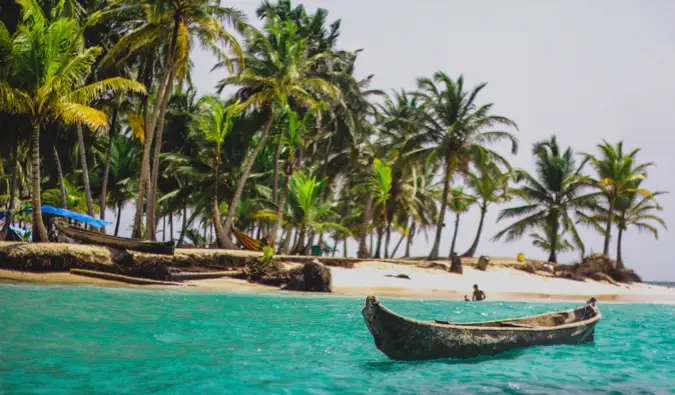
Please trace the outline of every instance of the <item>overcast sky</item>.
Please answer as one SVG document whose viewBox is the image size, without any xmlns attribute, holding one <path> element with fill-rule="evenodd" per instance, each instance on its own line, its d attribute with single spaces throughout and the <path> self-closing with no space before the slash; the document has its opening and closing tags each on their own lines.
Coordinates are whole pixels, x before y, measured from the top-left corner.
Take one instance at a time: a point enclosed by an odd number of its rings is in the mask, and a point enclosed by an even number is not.
<svg viewBox="0 0 675 395">
<path fill-rule="evenodd" d="M 561 145 L 571 145 L 576 152 L 595 152 L 595 145 L 605 139 L 612 143 L 623 139 L 628 150 L 640 146 L 639 160 L 656 162 L 658 166 L 650 170 L 647 189 L 675 191 L 674 135 L 672 116 L 675 104 L 675 1 L 630 1 L 613 0 L 579 1 L 534 1 L 366 0 L 342 0 L 338 1 L 304 1 L 310 11 L 318 7 L 329 9 L 331 19 L 342 19 L 339 47 L 350 50 L 363 49 L 357 64 L 357 77 L 375 74 L 373 87 L 381 89 L 415 89 L 415 79 L 441 69 L 453 77 L 462 74 L 471 85 L 488 82 L 478 102 L 495 102 L 495 113 L 507 116 L 518 123 L 521 152 L 510 158 L 515 166 L 533 170 L 531 143 L 556 134 Z M 624 238 L 624 261 L 648 280 L 675 280 L 675 263 L 668 250 L 675 245 L 672 232 L 661 231 L 659 240 L 631 228 Z M 534 258 L 546 259 L 547 255 L 533 248 L 527 238 L 511 244 L 493 243 L 488 239 L 508 223 L 495 223 L 498 209 L 495 205 L 488 213 L 479 253 L 494 256 L 514 256 L 521 251 Z M 224 72 L 209 72 L 215 59 L 198 49 L 191 58 L 194 63 L 193 80 L 200 93 L 211 93 Z M 477 226 L 479 212 L 475 210 L 462 218 L 457 244 L 460 253 L 471 245 Z M 670 226 L 675 226 L 675 195 L 670 194 L 659 200 L 665 208 L 663 214 Z M 586 230 L 583 234 L 588 251 L 602 252 L 602 238 Z M 428 241 L 422 236 L 415 238 L 413 255 L 427 255 L 433 236 L 430 232 Z M 260 25 L 253 12 L 260 2 L 244 0 L 232 4 L 247 13 L 254 24 Z M 452 226 L 446 226 L 441 251 L 448 254 Z M 562 254 L 561 261 L 570 262 L 578 258 L 578 252 Z M 350 243 L 350 255 L 356 252 L 356 243 Z"/>
</svg>

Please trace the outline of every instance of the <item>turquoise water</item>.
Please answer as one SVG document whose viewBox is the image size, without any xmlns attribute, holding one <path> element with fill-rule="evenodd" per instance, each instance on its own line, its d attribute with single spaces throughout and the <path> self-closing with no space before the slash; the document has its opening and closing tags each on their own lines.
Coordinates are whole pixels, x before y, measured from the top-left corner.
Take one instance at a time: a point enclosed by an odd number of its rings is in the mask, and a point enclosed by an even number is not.
<svg viewBox="0 0 675 395">
<path fill-rule="evenodd" d="M 127 393 L 197 394 L 242 393 L 487 393 L 675 393 L 675 306 L 602 304 L 603 319 L 597 327 L 595 344 L 530 348 L 497 356 L 463 361 L 438 361 L 411 363 L 391 362 L 376 349 L 359 313 L 364 299 L 308 295 L 274 294 L 257 295 L 243 294 L 137 290 L 82 287 L 0 285 L 0 393 Z M 453 321 L 504 318 L 567 308 L 571 304 L 425 301 L 383 299 L 388 306 L 401 313 L 417 318 L 435 318 Z"/>
</svg>

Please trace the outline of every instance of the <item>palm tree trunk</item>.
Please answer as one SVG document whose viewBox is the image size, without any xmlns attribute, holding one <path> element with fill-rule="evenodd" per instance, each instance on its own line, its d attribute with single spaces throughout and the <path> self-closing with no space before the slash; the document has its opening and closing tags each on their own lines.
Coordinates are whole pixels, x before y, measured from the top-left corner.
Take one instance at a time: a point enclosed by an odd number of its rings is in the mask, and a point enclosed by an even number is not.
<svg viewBox="0 0 675 395">
<path fill-rule="evenodd" d="M 372 231 L 370 234 L 370 251 L 374 251 L 374 234 Z M 370 257 L 370 254 L 367 256 L 365 257 Z"/>
<path fill-rule="evenodd" d="M 400 238 L 396 245 L 395 246 L 393 251 L 392 252 L 390 257 L 393 258 L 395 257 L 397 251 L 405 238 L 405 234 L 402 233 Z"/>
<path fill-rule="evenodd" d="M 177 67 L 172 64 L 166 89 L 162 100 L 156 128 L 153 162 L 151 168 L 151 182 L 150 189 L 148 193 L 148 204 L 146 218 L 146 239 L 155 240 L 155 233 L 156 199 L 159 168 L 159 160 L 161 152 L 162 142 L 164 123 L 164 119 L 169 99 L 171 95 Z"/>
<path fill-rule="evenodd" d="M 179 239 L 177 245 L 181 245 L 183 243 L 186 230 L 187 230 L 188 223 L 187 216 L 187 205 L 185 202 L 183 205 L 182 221 L 181 230 L 179 235 Z"/>
<path fill-rule="evenodd" d="M 263 133 L 253 151 L 247 159 L 243 167 L 243 172 L 239 181 L 230 205 L 227 216 L 224 228 L 227 235 L 228 236 L 233 223 L 237 208 L 246 183 L 251 171 L 257 155 L 266 141 L 269 134 L 269 131 L 274 118 L 274 114 L 272 110 L 270 110 L 269 118 L 264 128 Z M 235 244 L 230 241 L 231 246 L 226 248 L 237 248 Z"/>
<path fill-rule="evenodd" d="M 479 225 L 476 236 L 471 246 L 468 251 L 463 254 L 462 257 L 473 257 L 476 253 L 483 227 L 485 215 L 486 215 L 487 208 L 484 202 L 481 208 L 481 214 L 479 222 Z"/>
<path fill-rule="evenodd" d="M 346 236 L 343 240 L 343 257 L 345 258 L 349 257 L 348 256 L 347 242 L 348 240 Z"/>
<path fill-rule="evenodd" d="M 460 220 L 460 215 L 458 212 L 456 215 L 454 230 L 453 238 L 452 239 L 449 257 L 453 257 L 455 250 L 456 241 L 458 233 L 459 224 Z"/>
<path fill-rule="evenodd" d="M 286 203 L 288 194 L 288 184 L 290 175 L 286 175 L 283 184 L 282 189 L 281 199 L 279 203 L 277 214 L 277 221 L 275 222 L 273 230 L 269 233 L 268 241 L 273 246 L 276 241 L 277 235 L 279 229 L 282 225 L 284 216 Z"/>
<path fill-rule="evenodd" d="M 106 158 L 104 168 L 103 178 L 101 184 L 101 193 L 99 198 L 100 214 L 100 219 L 105 220 L 107 190 L 107 188 L 111 158 L 111 152 L 113 140 L 115 134 L 118 112 L 118 106 L 113 109 L 111 124 L 109 134 L 108 143 L 106 151 Z M 105 233 L 105 228 L 106 227 L 102 228 L 102 233 Z"/>
<path fill-rule="evenodd" d="M 377 232 L 377 236 L 376 251 L 374 257 L 376 258 L 380 258 L 381 256 L 381 248 L 383 236 L 384 232 L 383 229 L 378 228 Z"/>
<path fill-rule="evenodd" d="M 288 254 L 291 243 L 292 238 L 293 228 L 291 225 L 287 225 L 287 231 L 282 245 L 280 249 L 279 253 L 284 254 Z"/>
<path fill-rule="evenodd" d="M 117 203 L 117 214 L 115 230 L 114 235 L 117 236 L 118 236 L 120 224 L 122 208 L 122 202 L 120 201 L 118 202 Z"/>
<path fill-rule="evenodd" d="M 172 210 L 169 214 L 169 218 L 170 236 L 170 241 L 174 242 L 174 216 Z"/>
<path fill-rule="evenodd" d="M 274 158 L 273 179 L 273 200 L 275 203 L 278 202 L 278 194 L 279 172 L 279 163 L 282 144 L 281 134 L 279 140 L 276 145 Z M 276 233 L 274 236 L 276 237 Z"/>
<path fill-rule="evenodd" d="M 218 201 L 218 182 L 220 174 L 219 170 L 221 162 L 220 157 L 221 155 L 219 146 L 216 146 L 215 158 L 214 185 L 212 196 L 212 202 L 211 213 L 216 235 L 217 246 L 220 248 L 227 248 L 227 240 L 228 236 L 223 227 L 221 221 L 220 205 Z"/>
<path fill-rule="evenodd" d="M 18 143 L 11 158 L 12 166 L 11 174 L 9 198 L 7 208 L 8 211 L 5 220 L 2 230 L 0 230 L 0 241 L 4 241 L 9 231 L 9 227 L 11 224 L 13 219 L 13 215 L 14 203 L 16 198 L 17 180 L 17 160 L 16 160 L 18 153 Z"/>
<path fill-rule="evenodd" d="M 62 167 L 59 156 L 58 152 L 55 145 L 53 145 L 53 152 L 55 163 L 57 168 L 57 172 L 59 180 L 59 184 L 60 194 L 62 205 L 63 208 L 68 208 L 67 203 L 67 196 L 65 182 Z"/>
<path fill-rule="evenodd" d="M 93 200 L 91 194 L 90 183 L 89 185 L 88 168 L 86 158 L 86 149 L 84 143 L 84 139 L 83 135 L 82 126 L 78 124 L 77 129 L 78 140 L 80 148 L 80 158 L 82 170 L 84 189 L 87 208 L 88 214 L 94 218 Z"/>
<path fill-rule="evenodd" d="M 40 161 L 40 130 L 39 121 L 35 121 L 33 125 L 31 136 L 31 156 L 32 178 L 31 188 L 32 196 L 32 210 L 33 214 L 32 233 L 33 242 L 48 242 L 48 233 L 43 221 L 41 208 Z"/>
<path fill-rule="evenodd" d="M 415 224 L 414 220 L 407 238 L 406 244 L 406 248 L 404 256 L 406 258 L 410 257 L 410 250 L 412 243 L 412 241 L 414 234 L 416 230 L 416 222 Z"/>
<path fill-rule="evenodd" d="M 429 260 L 438 259 L 439 255 L 440 242 L 444 226 L 444 222 L 445 214 L 447 207 L 447 197 L 449 193 L 450 188 L 451 174 L 451 164 L 449 154 L 446 159 L 445 179 L 443 193 L 441 200 L 441 204 L 439 214 L 437 221 L 437 227 L 433 246 L 428 258 Z"/>
<path fill-rule="evenodd" d="M 386 230 L 386 233 L 384 247 L 384 257 L 386 258 L 390 258 L 389 253 L 389 247 L 391 236 L 391 222 L 388 222 Z"/>
<path fill-rule="evenodd" d="M 370 192 L 366 200 L 366 204 L 364 208 L 363 222 L 362 223 L 359 232 L 359 245 L 357 255 L 360 258 L 365 258 L 370 257 L 370 251 L 372 251 L 372 240 L 371 243 L 370 250 L 367 248 L 366 241 L 368 233 L 368 229 L 371 221 L 372 211 L 373 198 L 373 194 L 374 193 Z"/>
<path fill-rule="evenodd" d="M 603 255 L 609 257 L 609 253 L 611 234 L 614 211 L 615 203 L 614 199 L 610 199 L 609 209 L 608 214 L 608 218 L 605 233 L 603 252 Z"/>
<path fill-rule="evenodd" d="M 622 260 L 622 238 L 623 230 L 620 226 L 618 229 L 617 248 L 617 255 L 616 268 L 619 269 L 624 269 L 625 267 Z"/>
<path fill-rule="evenodd" d="M 547 262 L 557 263 L 557 257 L 558 235 L 558 218 L 549 218 L 550 225 L 551 229 L 551 233 L 549 236 L 550 240 L 551 248 L 549 257 Z"/>
</svg>

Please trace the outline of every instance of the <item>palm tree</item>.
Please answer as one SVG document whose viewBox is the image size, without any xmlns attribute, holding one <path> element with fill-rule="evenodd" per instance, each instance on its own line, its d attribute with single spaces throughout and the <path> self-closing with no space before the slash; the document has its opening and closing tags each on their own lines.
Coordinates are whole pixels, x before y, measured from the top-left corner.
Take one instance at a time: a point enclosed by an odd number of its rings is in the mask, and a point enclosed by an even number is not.
<svg viewBox="0 0 675 395">
<path fill-rule="evenodd" d="M 323 53 L 308 57 L 306 39 L 297 37 L 297 26 L 290 22 L 282 22 L 275 20 L 264 27 L 268 35 L 251 27 L 246 30 L 246 49 L 245 63 L 239 63 L 239 73 L 225 78 L 218 83 L 219 91 L 228 86 L 239 86 L 239 95 L 243 98 L 242 108 L 254 107 L 268 112 L 268 118 L 257 144 L 242 166 L 243 171 L 231 202 L 224 227 L 228 235 L 245 186 L 256 158 L 262 147 L 266 142 L 274 118 L 275 108 L 282 108 L 294 103 L 305 108 L 317 107 L 317 97 L 335 98 L 337 94 L 336 87 L 325 79 L 312 75 L 316 63 L 329 54 Z"/>
<path fill-rule="evenodd" d="M 630 189 L 635 191 L 620 196 L 615 203 L 615 220 L 618 228 L 617 249 L 617 268 L 623 269 L 625 267 L 622 258 L 622 240 L 623 234 L 631 226 L 636 228 L 640 231 L 646 231 L 652 234 L 658 240 L 658 231 L 655 225 L 648 223 L 652 221 L 666 229 L 667 225 L 663 219 L 653 212 L 660 211 L 664 209 L 655 201 L 654 197 L 668 192 L 660 191 L 649 193 L 647 197 L 640 193 L 639 185 L 642 181 L 638 179 Z"/>
<path fill-rule="evenodd" d="M 513 189 L 512 193 L 525 201 L 524 205 L 505 209 L 499 214 L 498 221 L 508 218 L 526 217 L 519 220 L 499 232 L 494 236 L 493 240 L 498 240 L 505 236 L 507 242 L 521 238 L 528 229 L 550 229 L 547 233 L 549 240 L 550 253 L 548 261 L 557 262 L 559 235 L 562 230 L 571 234 L 575 246 L 583 251 L 583 243 L 576 229 L 572 213 L 582 213 L 586 210 L 592 210 L 598 197 L 598 193 L 585 193 L 588 185 L 588 178 L 580 175 L 586 163 L 586 159 L 579 165 L 574 161 L 572 148 L 568 148 L 562 153 L 554 135 L 548 140 L 535 143 L 533 149 L 537 178 L 523 172 L 521 176 L 526 184 L 522 187 Z"/>
<path fill-rule="evenodd" d="M 517 128 L 516 123 L 505 117 L 491 114 L 493 103 L 478 106 L 475 101 L 477 96 L 487 84 L 481 83 L 469 92 L 464 90 L 464 80 L 462 75 L 455 81 L 440 70 L 433 75 L 433 79 L 425 78 L 418 79 L 419 96 L 428 112 L 427 120 L 423 134 L 428 147 L 421 150 L 445 164 L 443 179 L 444 187 L 434 243 L 428 259 L 437 259 L 439 255 L 439 247 L 450 188 L 451 180 L 456 172 L 466 172 L 475 152 L 479 150 L 489 155 L 497 162 L 506 162 L 502 156 L 484 146 L 503 140 L 511 141 L 512 154 L 517 152 L 517 140 L 513 135 L 505 131 L 489 130 L 498 124 Z"/>
<path fill-rule="evenodd" d="M 141 148 L 139 144 L 122 135 L 117 135 L 113 138 L 110 152 L 110 161 L 108 181 L 113 187 L 110 189 L 109 196 L 110 201 L 117 210 L 116 215 L 116 222 L 114 234 L 118 236 L 122 210 L 127 202 L 134 198 L 138 190 L 138 180 L 135 176 L 141 159 Z"/>
<path fill-rule="evenodd" d="M 391 196 L 392 178 L 392 171 L 389 164 L 379 159 L 375 159 L 373 163 L 372 172 L 369 182 L 369 187 L 373 194 L 375 207 L 380 207 L 381 212 L 380 221 L 380 225 L 378 231 L 378 239 L 375 257 L 379 258 L 383 232 L 383 227 L 390 222 L 387 217 L 387 203 Z"/>
<path fill-rule="evenodd" d="M 550 227 L 547 227 L 547 229 L 543 229 L 543 233 L 530 233 L 529 236 L 532 240 L 532 245 L 544 251 L 548 252 L 552 250 L 550 242 L 553 238 L 550 232 Z M 564 238 L 563 234 L 558 234 L 556 237 L 557 242 L 556 249 L 557 252 L 564 252 L 571 251 L 575 249 L 574 245 Z"/>
<path fill-rule="evenodd" d="M 22 2 L 22 25 L 11 37 L 4 25 L 0 23 L 0 47 L 9 49 L 0 78 L 0 109 L 8 112 L 28 114 L 32 125 L 31 144 L 33 226 L 33 240 L 38 241 L 47 241 L 47 232 L 42 219 L 41 205 L 40 146 L 40 130 L 46 122 L 54 120 L 66 125 L 84 125 L 95 130 L 108 127 L 107 117 L 104 113 L 88 105 L 105 94 L 131 92 L 145 93 L 144 87 L 136 82 L 117 77 L 99 81 L 83 86 L 82 82 L 91 69 L 101 49 L 97 47 L 83 48 L 83 38 L 77 21 L 63 17 L 51 23 L 36 2 Z"/>
<path fill-rule="evenodd" d="M 637 164 L 636 157 L 640 150 L 636 149 L 625 155 L 623 151 L 623 142 L 620 142 L 613 146 L 605 141 L 601 144 L 597 145 L 601 152 L 601 156 L 599 157 L 588 154 L 584 154 L 590 161 L 597 173 L 598 178 L 591 181 L 593 185 L 601 191 L 607 201 L 608 211 L 612 214 L 615 210 L 617 201 L 621 196 L 635 192 L 648 197 L 650 192 L 635 187 L 636 182 L 646 177 L 646 169 L 654 164 L 652 162 Z M 610 214 L 607 219 L 604 237 L 603 255 L 609 256 L 610 241 L 613 218 Z"/>
<path fill-rule="evenodd" d="M 467 177 L 467 184 L 473 190 L 474 194 L 477 198 L 480 209 L 480 217 L 477 232 L 471 247 L 461 256 L 466 257 L 473 257 L 478 247 L 483 228 L 484 220 L 489 206 L 494 203 L 498 204 L 509 200 L 510 196 L 508 192 L 508 181 L 517 173 L 509 170 L 503 172 L 494 163 L 488 162 L 479 165 L 479 172 L 470 172 Z"/>
<path fill-rule="evenodd" d="M 241 58 L 241 49 L 234 35 L 225 29 L 224 24 L 233 25 L 237 31 L 243 27 L 244 15 L 236 9 L 224 7 L 212 0 L 174 0 L 170 2 L 147 0 L 135 0 L 128 3 L 113 3 L 112 8 L 99 13 L 98 18 L 126 17 L 121 29 L 122 36 L 108 54 L 106 60 L 121 64 L 140 55 L 145 56 L 144 65 L 145 69 L 144 73 L 151 76 L 154 66 L 161 65 L 161 71 L 157 86 L 154 105 L 151 112 L 146 106 L 145 113 L 145 141 L 143 157 L 139 179 L 139 191 L 136 205 L 135 228 L 134 234 L 140 237 L 140 226 L 143 215 L 143 206 L 147 177 L 151 177 L 147 194 L 146 238 L 155 239 L 155 214 L 156 192 L 165 113 L 176 81 L 182 82 L 187 78 L 189 67 L 189 54 L 193 43 L 198 42 L 202 47 L 211 51 L 221 60 L 221 64 L 231 67 L 231 63 L 221 47 L 231 49 L 235 56 Z M 145 78 L 148 91 L 152 80 Z M 154 143 L 155 149 L 151 166 L 151 152 Z"/>
<path fill-rule="evenodd" d="M 471 205 L 477 201 L 475 197 L 465 193 L 462 186 L 451 189 L 451 196 L 448 200 L 448 207 L 455 215 L 455 223 L 449 256 L 452 258 L 455 252 L 456 240 L 458 233 L 461 215 L 466 213 L 470 208 Z"/>
<path fill-rule="evenodd" d="M 226 247 L 227 243 L 225 239 L 227 234 L 222 226 L 221 220 L 220 207 L 218 200 L 218 183 L 220 175 L 221 159 L 221 148 L 224 141 L 227 136 L 233 128 L 233 118 L 240 109 L 238 101 L 228 106 L 217 98 L 209 96 L 200 99 L 200 108 L 199 115 L 194 119 L 193 132 L 206 142 L 213 145 L 213 150 L 210 156 L 213 158 L 213 174 L 214 182 L 212 196 L 211 214 L 216 233 L 217 242 L 220 247 Z"/>
<path fill-rule="evenodd" d="M 305 249 L 305 238 L 308 232 L 321 231 L 332 229 L 348 232 L 348 230 L 338 223 L 328 221 L 328 218 L 335 206 L 335 204 L 321 201 L 322 190 L 325 185 L 325 180 L 317 180 L 315 176 L 309 177 L 303 172 L 297 172 L 291 177 L 290 186 L 291 196 L 293 196 L 294 203 L 297 207 L 300 215 L 298 235 L 298 239 L 292 253 L 303 254 Z"/>
</svg>

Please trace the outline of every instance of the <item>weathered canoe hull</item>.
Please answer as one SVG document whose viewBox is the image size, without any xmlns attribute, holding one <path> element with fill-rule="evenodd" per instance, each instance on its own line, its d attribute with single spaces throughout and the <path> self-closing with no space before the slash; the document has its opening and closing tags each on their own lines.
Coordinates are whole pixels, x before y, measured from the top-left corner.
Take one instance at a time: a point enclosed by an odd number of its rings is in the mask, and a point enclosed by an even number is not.
<svg viewBox="0 0 675 395">
<path fill-rule="evenodd" d="M 473 326 L 482 324 L 446 324 L 433 321 L 420 321 L 407 318 L 392 312 L 383 306 L 373 297 L 369 297 L 362 312 L 369 330 L 374 339 L 376 347 L 392 360 L 428 360 L 446 358 L 468 358 L 484 355 L 492 355 L 511 350 L 530 346 L 585 343 L 593 340 L 595 326 L 601 317 L 599 313 L 592 318 L 585 321 L 546 328 L 505 328 Z"/>
<path fill-rule="evenodd" d="M 114 248 L 131 250 L 148 253 L 168 255 L 173 255 L 175 251 L 175 247 L 173 242 L 154 242 L 118 237 L 104 234 L 70 226 L 57 225 L 58 230 L 67 236 L 87 244 L 100 245 Z"/>
</svg>

